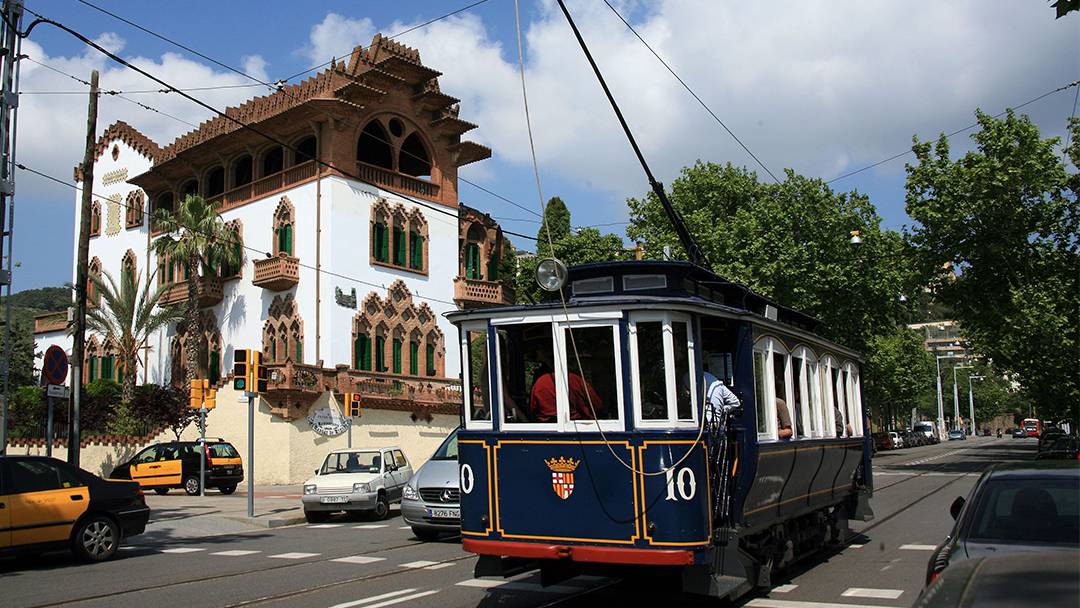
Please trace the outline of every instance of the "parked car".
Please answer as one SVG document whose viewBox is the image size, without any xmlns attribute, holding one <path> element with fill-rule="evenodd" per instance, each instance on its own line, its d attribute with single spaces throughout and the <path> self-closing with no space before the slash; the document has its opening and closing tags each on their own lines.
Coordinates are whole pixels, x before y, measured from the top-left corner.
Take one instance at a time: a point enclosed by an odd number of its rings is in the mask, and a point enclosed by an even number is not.
<svg viewBox="0 0 1080 608">
<path fill-rule="evenodd" d="M 404 489 L 401 506 L 403 520 L 410 525 L 415 536 L 421 540 L 433 540 L 443 533 L 458 533 L 460 529 L 460 484 L 458 460 L 457 428 L 446 438 L 426 463 L 420 467 Z"/>
<path fill-rule="evenodd" d="M 914 604 L 914 608 L 957 608 L 975 606 L 982 608 L 998 608 L 1034 605 L 1050 607 L 1074 607 L 1080 592 L 1080 578 L 1077 574 L 1075 557 L 1060 553 L 1024 553 L 985 557 L 957 562 L 946 568 L 932 585 L 925 588 Z M 1037 599 L 1033 602 L 1033 593 Z"/>
<path fill-rule="evenodd" d="M 413 476 L 413 469 L 401 449 L 396 447 L 335 450 L 327 455 L 321 467 L 315 470 L 315 476 L 304 482 L 302 501 L 305 516 L 308 522 L 315 523 L 324 521 L 334 512 L 367 512 L 379 520 L 387 518 L 390 512 L 390 504 L 401 500 L 403 489 Z"/>
<path fill-rule="evenodd" d="M 1037 454 L 1036 460 L 1080 460 L 1080 441 L 1076 436 L 1064 435 L 1056 438 L 1052 444 Z"/>
<path fill-rule="evenodd" d="M 885 432 L 873 433 L 872 438 L 874 442 L 875 450 L 889 450 L 894 449 L 891 433 Z"/>
<path fill-rule="evenodd" d="M 129 479 L 138 482 L 143 488 L 152 489 L 159 494 L 167 494 L 171 488 L 182 488 L 190 495 L 200 495 L 201 451 L 206 455 L 206 488 L 216 488 L 223 494 L 232 494 L 244 477 L 243 465 L 240 455 L 233 445 L 220 438 L 207 438 L 204 445 L 202 440 L 170 442 L 153 445 L 139 452 L 132 458 L 114 468 L 109 477 L 113 479 Z"/>
<path fill-rule="evenodd" d="M 1012 434 L 1013 438 L 1023 438 L 1027 437 L 1026 431 L 1022 428 L 1016 428 L 1012 430 Z"/>
<path fill-rule="evenodd" d="M 902 434 L 903 433 L 893 431 L 888 433 L 892 440 L 895 449 L 900 449 L 906 447 Z"/>
<path fill-rule="evenodd" d="M 1040 453 L 1049 448 L 1057 439 L 1066 435 L 1066 433 L 1061 429 L 1057 427 L 1049 427 L 1039 436 L 1037 451 Z"/>
<path fill-rule="evenodd" d="M 966 435 L 963 430 L 955 429 L 949 432 L 948 437 L 950 441 L 955 440 L 966 440 Z"/>
<path fill-rule="evenodd" d="M 930 585 L 952 562 L 989 556 L 1038 551 L 1068 551 L 1074 563 L 1080 550 L 1080 503 L 1080 462 L 1047 461 L 1041 462 L 994 465 L 981 475 L 967 498 L 959 497 L 951 504 L 950 511 L 956 521 L 949 535 L 932 553 L 927 565 L 926 584 Z"/>
<path fill-rule="evenodd" d="M 150 513 L 139 483 L 105 480 L 91 473 L 54 458 L 39 456 L 0 456 L 0 526 L 0 553 L 35 552 L 68 548 L 83 561 L 97 562 L 113 558 L 124 540 L 144 532 Z"/>
</svg>

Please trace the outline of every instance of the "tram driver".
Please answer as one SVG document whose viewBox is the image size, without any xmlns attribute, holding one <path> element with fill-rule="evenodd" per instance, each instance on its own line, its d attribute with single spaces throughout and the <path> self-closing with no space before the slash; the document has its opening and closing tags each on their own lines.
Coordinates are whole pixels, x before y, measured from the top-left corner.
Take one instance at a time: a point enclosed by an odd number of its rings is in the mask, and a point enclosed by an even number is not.
<svg viewBox="0 0 1080 608">
<path fill-rule="evenodd" d="M 532 422 L 557 422 L 557 402 L 554 369 L 554 352 L 549 344 L 540 344 L 535 353 L 535 359 L 540 364 L 535 375 L 529 398 L 529 406 Z M 604 405 L 600 395 L 581 375 L 568 370 L 567 375 L 570 411 L 570 419 L 575 420 L 590 420 L 603 418 Z"/>
</svg>

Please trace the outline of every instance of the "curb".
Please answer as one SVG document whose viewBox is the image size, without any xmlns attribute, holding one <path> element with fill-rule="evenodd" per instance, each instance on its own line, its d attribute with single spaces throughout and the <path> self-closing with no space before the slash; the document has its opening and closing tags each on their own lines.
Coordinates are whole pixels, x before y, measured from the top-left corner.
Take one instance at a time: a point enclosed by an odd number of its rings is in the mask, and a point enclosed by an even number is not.
<svg viewBox="0 0 1080 608">
<path fill-rule="evenodd" d="M 297 516 L 275 517 L 256 516 L 254 517 L 240 516 L 222 516 L 226 519 L 246 523 L 258 527 L 270 529 L 295 525 L 305 523 L 306 519 L 303 515 Z"/>
</svg>

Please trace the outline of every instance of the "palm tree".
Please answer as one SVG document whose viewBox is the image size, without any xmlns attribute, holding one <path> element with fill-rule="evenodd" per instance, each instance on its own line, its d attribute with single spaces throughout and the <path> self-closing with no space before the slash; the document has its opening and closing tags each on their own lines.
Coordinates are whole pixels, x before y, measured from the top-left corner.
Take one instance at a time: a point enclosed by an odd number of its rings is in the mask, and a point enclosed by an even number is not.
<svg viewBox="0 0 1080 608">
<path fill-rule="evenodd" d="M 103 278 L 99 276 L 91 277 L 104 305 L 88 309 L 86 316 L 87 328 L 103 337 L 106 342 L 111 342 L 117 345 L 124 372 L 122 388 L 122 399 L 128 403 L 132 400 L 137 382 L 138 352 L 147 342 L 151 334 L 164 327 L 183 318 L 183 313 L 179 307 L 156 307 L 166 288 L 160 287 L 151 291 L 149 280 L 140 293 L 136 292 L 140 277 L 135 273 L 123 272 L 119 290 L 112 275 L 106 271 Z"/>
<path fill-rule="evenodd" d="M 234 267 L 241 263 L 241 254 L 236 246 L 236 233 L 226 227 L 216 210 L 200 196 L 188 194 L 179 204 L 176 210 L 162 209 L 155 210 L 152 217 L 153 227 L 169 233 L 154 241 L 153 248 L 158 256 L 181 262 L 184 266 L 188 287 L 188 295 L 186 311 L 186 359 L 185 389 L 190 390 L 191 382 L 195 378 L 199 353 L 198 330 L 198 282 L 201 270 L 206 275 L 213 273 L 213 268 Z"/>
</svg>

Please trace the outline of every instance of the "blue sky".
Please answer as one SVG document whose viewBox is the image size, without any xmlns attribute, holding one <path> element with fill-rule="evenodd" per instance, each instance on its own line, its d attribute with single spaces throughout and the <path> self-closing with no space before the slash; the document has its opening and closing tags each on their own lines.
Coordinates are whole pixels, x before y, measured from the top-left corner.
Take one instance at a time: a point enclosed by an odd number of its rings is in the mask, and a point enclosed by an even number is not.
<svg viewBox="0 0 1080 608">
<path fill-rule="evenodd" d="M 909 148 L 912 134 L 925 139 L 971 124 L 976 106 L 993 114 L 1080 78 L 1080 14 L 1054 21 L 1052 8 L 1040 1 L 874 3 L 809 1 L 761 4 L 666 0 L 648 3 L 632 0 L 615 3 L 635 27 L 776 175 L 788 166 L 803 174 L 831 179 Z M 646 193 L 647 183 L 554 1 L 521 0 L 530 104 L 545 198 L 558 194 L 568 203 L 576 226 L 626 221 L 625 197 Z M 94 0 L 101 6 L 263 80 L 276 81 L 368 43 L 376 30 L 388 35 L 469 4 L 468 0 L 376 2 L 142 2 Z M 493 147 L 493 159 L 467 167 L 462 176 L 536 211 L 538 205 L 521 105 L 513 0 L 491 0 L 458 15 L 403 36 L 401 42 L 419 49 L 425 63 L 443 72 L 442 89 L 462 99 L 461 116 L 481 126 L 467 136 Z M 602 2 L 576 0 L 570 6 L 659 179 L 668 182 L 696 159 L 749 165 L 753 162 L 664 70 Z M 71 279 L 74 191 L 22 172 L 17 181 L 14 290 L 61 284 Z M 28 1 L 28 7 L 78 30 L 180 87 L 249 84 L 246 80 L 73 0 Z M 68 181 L 81 155 L 86 101 L 81 95 L 25 95 L 21 98 L 19 161 Z M 31 57 L 85 79 L 93 68 L 102 70 L 102 87 L 126 90 L 153 88 L 53 27 L 38 26 L 22 50 Z M 890 228 L 909 222 L 903 210 L 903 163 L 903 158 L 832 184 L 835 188 L 868 193 Z M 98 133 L 114 120 L 123 119 L 164 145 L 191 127 L 119 99 L 103 98 Z M 461 183 L 461 200 L 499 217 L 507 230 L 535 234 L 535 216 Z M 1048 136 L 1062 134 L 1074 101 L 1075 86 L 1024 108 Z M 33 64 L 24 64 L 22 91 L 84 91 L 80 84 Z M 130 96 L 193 124 L 210 117 L 207 112 L 173 95 L 149 94 Z M 233 105 L 263 91 L 257 87 L 195 94 L 218 107 Z M 958 154 L 968 149 L 968 132 L 953 139 Z M 622 235 L 621 224 L 603 228 Z"/>
</svg>

